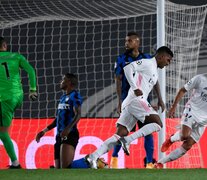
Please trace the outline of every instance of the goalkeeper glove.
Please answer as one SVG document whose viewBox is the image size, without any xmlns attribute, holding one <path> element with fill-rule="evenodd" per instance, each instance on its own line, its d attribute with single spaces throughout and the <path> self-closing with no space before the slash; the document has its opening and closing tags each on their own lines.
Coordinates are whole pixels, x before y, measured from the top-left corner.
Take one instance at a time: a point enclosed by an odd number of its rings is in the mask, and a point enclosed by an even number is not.
<svg viewBox="0 0 207 180">
<path fill-rule="evenodd" d="M 35 91 L 30 91 L 29 95 L 29 99 L 33 101 L 35 101 L 37 98 L 37 92 Z"/>
</svg>

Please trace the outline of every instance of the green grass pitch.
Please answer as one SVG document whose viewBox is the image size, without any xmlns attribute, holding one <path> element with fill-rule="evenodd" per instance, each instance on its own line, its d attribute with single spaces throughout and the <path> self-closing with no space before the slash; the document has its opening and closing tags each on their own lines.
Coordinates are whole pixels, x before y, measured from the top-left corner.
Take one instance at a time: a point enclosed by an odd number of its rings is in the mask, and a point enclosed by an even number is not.
<svg viewBox="0 0 207 180">
<path fill-rule="evenodd" d="M 121 169 L 117 170 L 113 169 L 102 169 L 98 170 L 88 169 L 71 169 L 57 170 L 53 169 L 49 170 L 20 170 L 0 170 L 0 180 L 26 180 L 24 179 L 33 180 L 109 180 L 107 179 L 114 180 L 170 180 L 203 180 L 207 179 L 207 169 L 163 169 L 159 170 L 155 169 L 150 170 L 142 169 Z"/>
</svg>

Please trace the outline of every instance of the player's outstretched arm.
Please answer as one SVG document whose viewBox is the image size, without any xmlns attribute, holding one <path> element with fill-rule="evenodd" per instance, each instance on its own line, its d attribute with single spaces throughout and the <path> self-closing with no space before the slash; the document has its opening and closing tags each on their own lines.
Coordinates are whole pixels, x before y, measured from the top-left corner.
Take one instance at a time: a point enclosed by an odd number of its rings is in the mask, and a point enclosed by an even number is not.
<svg viewBox="0 0 207 180">
<path fill-rule="evenodd" d="M 56 118 L 53 122 L 44 129 L 37 134 L 35 140 L 36 138 L 37 143 L 39 143 L 42 136 L 43 137 L 47 131 L 49 131 L 55 127 L 56 127 Z"/>
<path fill-rule="evenodd" d="M 36 136 L 36 138 L 35 138 L 37 143 L 39 143 L 42 136 L 43 137 L 45 133 L 45 130 L 43 130 L 39 132 Z"/>
<path fill-rule="evenodd" d="M 174 115 L 177 105 L 187 91 L 183 86 L 178 92 L 172 105 L 170 109 L 169 108 L 168 117 L 173 118 L 174 116 Z"/>
<path fill-rule="evenodd" d="M 29 99 L 33 101 L 37 99 L 36 84 L 36 75 L 35 70 L 32 66 L 26 59 L 24 56 L 21 55 L 19 56 L 20 60 L 20 67 L 27 72 L 29 79 L 30 90 L 29 95 Z"/>
</svg>

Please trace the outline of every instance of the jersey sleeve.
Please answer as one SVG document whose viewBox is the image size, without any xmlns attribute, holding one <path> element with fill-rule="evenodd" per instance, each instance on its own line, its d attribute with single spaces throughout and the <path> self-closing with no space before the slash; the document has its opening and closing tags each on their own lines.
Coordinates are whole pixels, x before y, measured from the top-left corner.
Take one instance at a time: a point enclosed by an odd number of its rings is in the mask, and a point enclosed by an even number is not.
<svg viewBox="0 0 207 180">
<path fill-rule="evenodd" d="M 184 88 L 188 91 L 193 90 L 191 89 L 196 89 L 198 87 L 201 82 L 200 76 L 198 75 L 196 76 L 195 76 L 184 85 Z"/>
<path fill-rule="evenodd" d="M 128 82 L 129 83 L 131 88 L 133 89 L 131 90 L 135 90 L 139 88 L 138 87 L 134 78 L 134 73 L 138 72 L 142 72 L 148 70 L 146 69 L 150 69 L 149 68 L 150 61 L 139 60 L 137 61 L 132 62 L 124 67 L 124 72 Z"/>
<path fill-rule="evenodd" d="M 149 54 L 144 53 L 143 57 L 147 59 L 149 59 L 153 57 Z"/>
<path fill-rule="evenodd" d="M 73 99 L 73 105 L 76 109 L 78 106 L 81 106 L 83 101 L 81 95 L 79 93 L 75 93 Z"/>
<path fill-rule="evenodd" d="M 30 90 L 35 91 L 36 91 L 36 76 L 34 68 L 32 67 L 23 55 L 19 55 L 20 65 L 21 68 L 25 70 L 28 74 L 30 87 Z"/>
<path fill-rule="evenodd" d="M 115 70 L 115 75 L 118 76 L 123 74 L 122 60 L 122 56 L 118 56 L 116 61 L 115 64 L 115 68 L 114 66 Z"/>
</svg>

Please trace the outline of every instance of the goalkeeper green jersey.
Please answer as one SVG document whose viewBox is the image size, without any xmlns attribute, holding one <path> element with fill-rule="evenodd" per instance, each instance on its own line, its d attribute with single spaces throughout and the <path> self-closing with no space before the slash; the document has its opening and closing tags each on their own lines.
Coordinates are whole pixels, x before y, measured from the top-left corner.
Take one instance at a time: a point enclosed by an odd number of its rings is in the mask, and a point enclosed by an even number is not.
<svg viewBox="0 0 207 180">
<path fill-rule="evenodd" d="M 36 80 L 35 71 L 34 69 L 25 58 L 25 57 L 17 53 L 15 53 L 3 51 L 4 52 L 0 52 L 0 101 L 2 101 L 13 98 L 14 97 L 23 93 L 22 85 L 21 80 L 20 73 L 20 69 L 24 70 L 28 73 L 30 86 L 30 90 L 36 91 Z"/>
</svg>

